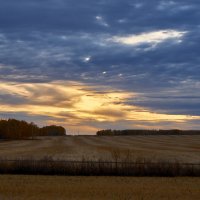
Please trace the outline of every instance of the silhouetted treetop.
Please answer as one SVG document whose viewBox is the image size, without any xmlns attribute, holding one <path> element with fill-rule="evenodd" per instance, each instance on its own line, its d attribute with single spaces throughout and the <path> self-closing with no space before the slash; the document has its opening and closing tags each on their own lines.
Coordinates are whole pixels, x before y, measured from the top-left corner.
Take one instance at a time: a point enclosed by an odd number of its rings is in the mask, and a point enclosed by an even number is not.
<svg viewBox="0 0 200 200">
<path fill-rule="evenodd" d="M 29 123 L 25 121 L 21 121 L 14 119 L 10 119 L 6 120 L 0 120 L 0 139 L 17 139 L 28 138 L 36 136 L 64 136 L 66 135 L 66 131 L 63 127 L 59 126 L 51 125 L 53 126 L 48 126 L 41 128 L 40 128 L 35 124 L 33 122 Z"/>
<path fill-rule="evenodd" d="M 200 130 L 180 130 L 176 129 L 166 130 L 113 130 L 109 129 L 107 130 L 103 130 L 97 131 L 96 135 L 101 136 L 112 136 L 129 135 L 200 135 Z"/>
<path fill-rule="evenodd" d="M 41 133 L 41 134 L 45 136 L 45 135 L 52 136 L 61 136 L 66 135 L 66 132 L 64 128 L 60 126 L 50 125 L 52 126 L 47 126 L 40 129 Z"/>
</svg>

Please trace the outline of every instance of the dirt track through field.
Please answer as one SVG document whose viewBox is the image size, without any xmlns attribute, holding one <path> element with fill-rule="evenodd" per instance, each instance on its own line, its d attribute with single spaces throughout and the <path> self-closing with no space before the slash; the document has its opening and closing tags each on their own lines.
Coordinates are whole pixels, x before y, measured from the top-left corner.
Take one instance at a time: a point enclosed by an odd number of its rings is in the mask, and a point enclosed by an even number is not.
<svg viewBox="0 0 200 200">
<path fill-rule="evenodd" d="M 83 157 L 87 159 L 102 159 L 111 160 L 113 151 L 120 151 L 122 156 L 129 152 L 134 158 L 139 157 L 143 157 L 147 159 L 155 160 L 156 159 L 161 160 L 159 159 L 170 161 L 178 160 L 182 162 L 188 162 L 195 163 L 200 162 L 200 136 L 194 136 L 196 135 L 188 136 L 183 136 L 116 136 L 112 137 L 106 136 L 99 137 L 95 136 L 80 136 L 58 137 L 41 137 L 34 140 L 5 141 L 0 141 L 0 158 L 14 159 L 19 158 L 30 158 L 39 159 L 45 156 L 50 156 L 56 159 L 75 160 L 81 160 Z"/>
</svg>

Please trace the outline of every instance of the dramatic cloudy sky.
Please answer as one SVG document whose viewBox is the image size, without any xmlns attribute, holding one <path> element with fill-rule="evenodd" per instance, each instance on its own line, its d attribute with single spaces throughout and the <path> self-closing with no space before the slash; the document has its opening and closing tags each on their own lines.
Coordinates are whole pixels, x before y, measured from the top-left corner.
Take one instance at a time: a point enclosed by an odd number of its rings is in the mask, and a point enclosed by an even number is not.
<svg viewBox="0 0 200 200">
<path fill-rule="evenodd" d="M 57 124 L 62 125 L 71 133 L 94 133 L 98 130 L 110 128 L 115 129 L 163 128 L 200 129 L 200 1 L 196 0 L 102 0 L 5 0 L 0 0 L 0 118 L 15 118 L 35 122 L 41 125 Z"/>
</svg>

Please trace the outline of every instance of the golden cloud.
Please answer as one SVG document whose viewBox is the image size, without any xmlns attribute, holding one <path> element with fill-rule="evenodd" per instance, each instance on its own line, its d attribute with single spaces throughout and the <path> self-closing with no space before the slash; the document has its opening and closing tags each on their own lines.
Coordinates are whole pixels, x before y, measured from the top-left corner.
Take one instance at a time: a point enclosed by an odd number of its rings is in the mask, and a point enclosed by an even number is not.
<svg viewBox="0 0 200 200">
<path fill-rule="evenodd" d="M 101 86 L 89 86 L 79 82 L 63 81 L 55 81 L 57 82 L 43 83 L 29 83 L 1 82 L 0 85 L 1 90 L 0 95 L 4 94 L 13 99 L 12 103 L 8 101 L 0 99 L 0 112 L 25 112 L 31 115 L 40 115 L 53 117 L 54 121 L 48 121 L 50 122 L 66 124 L 66 128 L 71 127 L 80 126 L 80 129 L 95 130 L 95 126 L 84 125 L 84 121 L 107 122 L 116 122 L 125 120 L 129 121 L 158 122 L 185 122 L 188 120 L 199 120 L 200 116 L 176 115 L 156 113 L 150 110 L 141 107 L 125 104 L 130 99 L 138 98 L 139 94 L 120 90 L 116 90 L 109 87 Z M 17 104 L 15 102 L 15 98 L 22 99 Z"/>
</svg>

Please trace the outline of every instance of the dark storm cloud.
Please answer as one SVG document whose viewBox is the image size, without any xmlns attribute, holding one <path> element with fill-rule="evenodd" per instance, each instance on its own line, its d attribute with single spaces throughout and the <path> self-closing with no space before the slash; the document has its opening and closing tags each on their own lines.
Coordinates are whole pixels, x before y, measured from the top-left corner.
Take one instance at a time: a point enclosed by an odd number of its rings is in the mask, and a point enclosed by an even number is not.
<svg viewBox="0 0 200 200">
<path fill-rule="evenodd" d="M 0 80 L 24 82 L 46 82 L 58 80 L 75 80 L 98 85 L 108 84 L 129 91 L 140 93 L 141 98 L 136 101 L 133 99 L 126 103 L 135 104 L 157 110 L 164 113 L 200 115 L 199 106 L 199 100 L 200 92 L 198 89 L 200 77 L 200 60 L 199 56 L 200 48 L 200 2 L 193 0 L 174 1 L 146 0 L 137 1 L 135 0 L 102 0 L 98 1 L 88 0 L 12 0 L 0 1 Z M 134 34 L 140 35 L 143 33 L 156 32 L 161 30 L 172 30 L 185 33 L 178 43 L 177 38 L 166 39 L 154 46 L 151 42 L 146 42 L 136 45 L 128 45 L 111 41 L 113 37 L 127 37 Z M 16 98 L 16 104 L 22 100 Z M 176 93 L 179 98 L 174 98 L 174 93 Z M 1 95 L 1 99 L 7 98 Z"/>
</svg>

